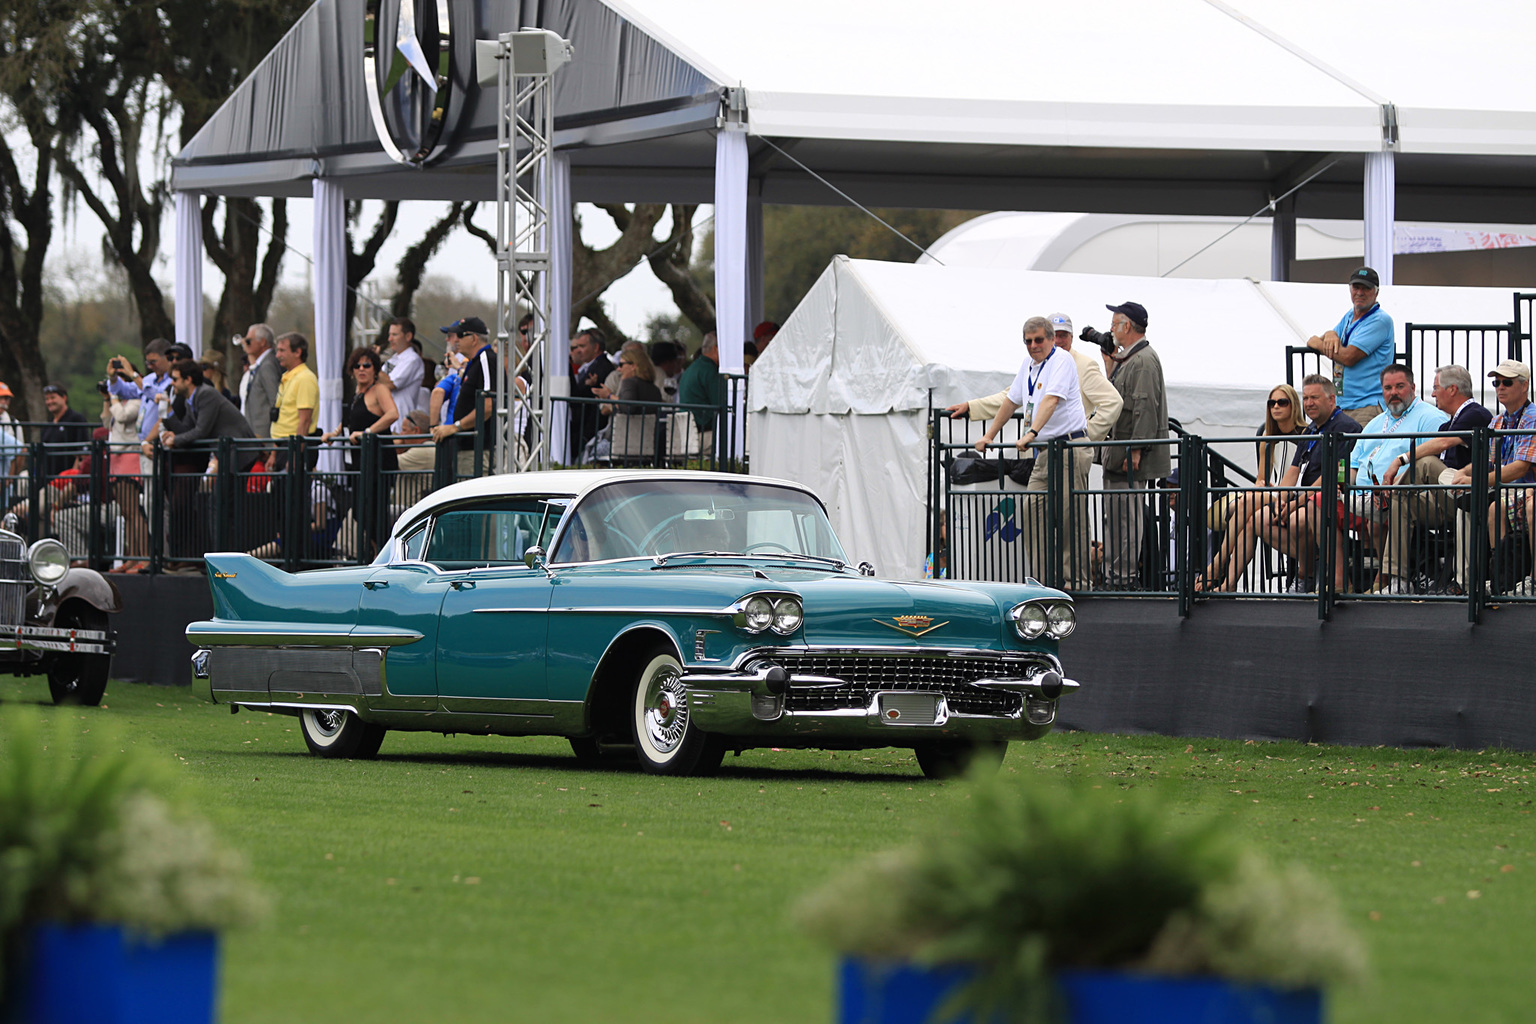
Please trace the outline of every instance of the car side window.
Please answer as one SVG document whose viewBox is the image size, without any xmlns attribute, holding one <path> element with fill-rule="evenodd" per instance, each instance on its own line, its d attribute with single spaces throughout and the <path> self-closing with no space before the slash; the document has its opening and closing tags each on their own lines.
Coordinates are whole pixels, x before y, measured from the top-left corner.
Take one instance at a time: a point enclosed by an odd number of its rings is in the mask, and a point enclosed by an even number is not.
<svg viewBox="0 0 1536 1024">
<path fill-rule="evenodd" d="M 493 507 L 472 507 L 451 509 L 436 516 L 424 559 L 444 570 L 452 570 L 491 566 L 524 566 L 523 555 L 538 539 L 544 519 L 543 503 L 531 501 L 520 507 L 499 504 Z"/>
<path fill-rule="evenodd" d="M 420 560 L 422 547 L 426 536 L 426 524 L 424 523 L 402 539 L 400 547 L 402 560 Z"/>
</svg>

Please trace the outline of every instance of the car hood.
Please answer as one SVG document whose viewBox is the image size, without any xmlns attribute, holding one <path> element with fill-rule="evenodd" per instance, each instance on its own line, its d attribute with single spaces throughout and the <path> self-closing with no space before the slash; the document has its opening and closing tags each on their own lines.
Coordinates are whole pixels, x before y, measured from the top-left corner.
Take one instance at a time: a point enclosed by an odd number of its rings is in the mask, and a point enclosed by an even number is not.
<svg viewBox="0 0 1536 1024">
<path fill-rule="evenodd" d="M 842 576 L 795 575 L 802 577 L 780 581 L 801 595 L 805 612 L 804 639 L 811 644 L 846 644 L 850 642 L 897 646 L 995 646 L 1001 636 L 1003 611 L 990 595 L 955 586 L 917 581 L 903 582 Z M 764 574 L 775 580 L 780 574 L 769 571 Z"/>
</svg>

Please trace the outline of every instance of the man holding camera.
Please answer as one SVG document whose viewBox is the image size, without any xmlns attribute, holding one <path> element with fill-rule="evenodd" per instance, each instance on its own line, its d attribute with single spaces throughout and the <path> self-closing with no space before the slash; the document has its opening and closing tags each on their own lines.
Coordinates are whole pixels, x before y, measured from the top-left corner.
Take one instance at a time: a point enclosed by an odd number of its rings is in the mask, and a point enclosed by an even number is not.
<svg viewBox="0 0 1536 1024">
<path fill-rule="evenodd" d="M 1065 313 L 1053 313 L 1047 319 L 1053 334 L 1054 348 L 1069 354 L 1077 374 L 1080 400 L 1086 421 L 1086 435 L 1089 440 L 1102 442 L 1121 413 L 1122 400 L 1093 356 L 1073 347 L 1073 323 Z M 1087 589 L 1089 577 L 1087 498 L 1076 498 L 1074 502 L 1074 554 L 1065 582 L 1069 589 Z M 953 419 L 990 420 L 995 417 L 1008 395 L 1006 391 L 949 406 L 947 410 Z M 1091 448 L 1072 448 L 1071 489 L 1078 494 L 1086 492 L 1093 458 Z"/>
<path fill-rule="evenodd" d="M 1106 491 L 1131 491 L 1123 500 L 1106 494 L 1105 511 L 1105 582 L 1113 589 L 1130 589 L 1137 585 L 1146 504 L 1138 493 L 1171 473 L 1170 450 L 1165 443 L 1136 446 L 1109 446 L 1100 450 Z M 1110 441 L 1162 440 L 1168 433 L 1167 401 L 1161 362 L 1145 337 L 1149 314 L 1140 303 L 1126 302 L 1118 306 L 1105 306 L 1112 314 L 1110 333 L 1116 344 L 1109 380 L 1123 399 L 1121 412 L 1110 434 Z"/>
<path fill-rule="evenodd" d="M 113 357 L 109 363 L 108 393 L 124 401 L 138 399 L 141 403 L 138 437 L 141 444 L 156 434 L 162 408 L 161 396 L 170 394 L 171 384 L 169 375 L 171 342 L 163 338 L 155 338 L 144 347 L 144 360 L 148 373 L 140 376 L 126 357 L 119 355 Z"/>
</svg>

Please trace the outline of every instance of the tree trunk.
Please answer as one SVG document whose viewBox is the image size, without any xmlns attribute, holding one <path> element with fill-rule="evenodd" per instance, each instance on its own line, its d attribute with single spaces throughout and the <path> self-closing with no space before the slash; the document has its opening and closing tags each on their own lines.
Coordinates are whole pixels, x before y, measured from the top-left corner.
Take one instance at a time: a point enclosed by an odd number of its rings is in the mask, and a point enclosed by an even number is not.
<svg viewBox="0 0 1536 1024">
<path fill-rule="evenodd" d="M 678 309 L 702 334 L 716 330 L 715 308 L 709 295 L 703 291 L 692 272 L 693 235 L 692 222 L 697 205 L 674 205 L 672 209 L 673 233 L 669 241 L 649 255 L 648 261 L 655 276 L 669 288 Z"/>
<path fill-rule="evenodd" d="M 349 203 L 347 214 L 347 274 L 345 300 L 345 322 L 349 336 L 355 318 L 358 289 L 375 267 L 379 251 L 387 240 L 396 223 L 399 205 L 398 201 L 387 201 L 368 238 L 361 249 L 356 252 L 352 251 L 352 226 L 361 215 L 361 202 Z"/>
<path fill-rule="evenodd" d="M 41 390 L 47 379 L 47 368 L 38 343 L 44 304 L 44 261 L 52 238 L 51 195 L 53 169 L 52 126 L 40 117 L 25 116 L 25 126 L 35 157 L 29 191 L 18 169 L 9 139 L 0 135 L 0 378 L 13 389 L 10 412 L 17 420 L 40 420 L 45 417 Z M 25 237 L 18 239 L 11 228 L 13 220 Z"/>
</svg>

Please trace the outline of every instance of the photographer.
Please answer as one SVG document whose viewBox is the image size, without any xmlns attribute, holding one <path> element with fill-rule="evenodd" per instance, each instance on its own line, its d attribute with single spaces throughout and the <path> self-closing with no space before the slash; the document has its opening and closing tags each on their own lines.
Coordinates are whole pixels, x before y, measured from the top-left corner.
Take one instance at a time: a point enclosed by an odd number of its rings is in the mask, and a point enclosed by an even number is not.
<svg viewBox="0 0 1536 1024">
<path fill-rule="evenodd" d="M 1163 372 L 1159 358 L 1146 339 L 1147 311 L 1139 303 L 1129 302 L 1105 308 L 1112 313 L 1110 333 L 1115 343 L 1114 353 L 1106 353 L 1110 382 L 1120 394 L 1124 405 L 1110 435 L 1111 441 L 1162 440 L 1168 434 L 1168 414 Z M 1145 503 L 1138 493 L 1129 493 L 1122 499 L 1107 494 L 1105 502 L 1106 582 L 1112 589 L 1130 589 L 1138 586 Z M 1107 446 L 1100 451 L 1105 489 L 1138 492 L 1171 473 L 1170 450 L 1165 444 Z"/>
<path fill-rule="evenodd" d="M 142 376 L 127 358 L 119 355 L 109 360 L 107 384 L 109 394 L 124 400 L 139 400 L 142 405 L 138 428 L 138 440 L 141 444 L 156 434 L 156 428 L 162 412 L 161 396 L 169 395 L 171 385 L 169 374 L 172 343 L 161 337 L 148 342 L 144 350 L 144 360 L 150 374 Z M 148 466 L 143 466 L 142 472 L 149 473 Z"/>
</svg>

